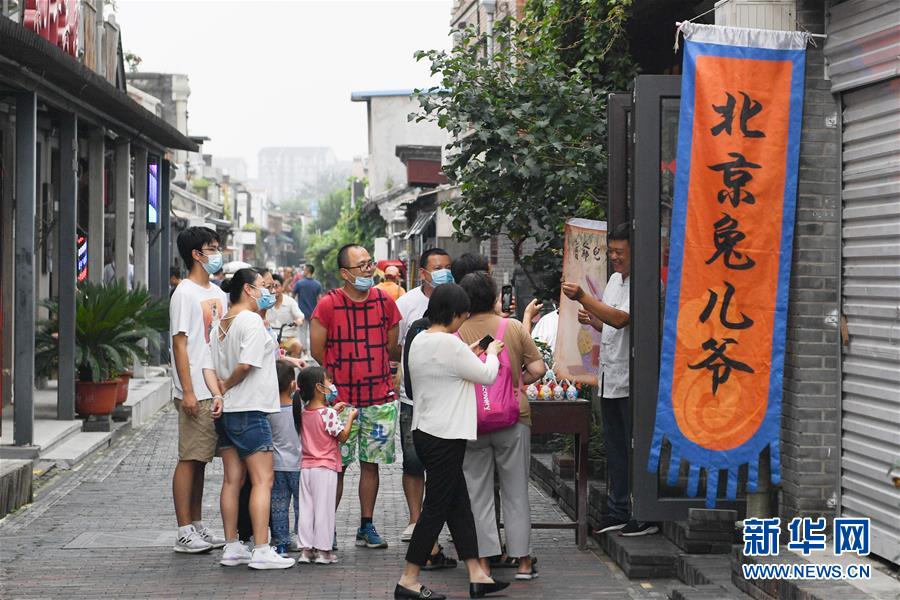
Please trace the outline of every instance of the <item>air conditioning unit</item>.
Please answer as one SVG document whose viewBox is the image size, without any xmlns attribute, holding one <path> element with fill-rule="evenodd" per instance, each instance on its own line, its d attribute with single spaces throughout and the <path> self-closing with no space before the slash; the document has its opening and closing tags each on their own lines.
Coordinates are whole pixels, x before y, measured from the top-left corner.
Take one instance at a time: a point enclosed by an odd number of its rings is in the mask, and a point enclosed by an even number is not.
<svg viewBox="0 0 900 600">
<path fill-rule="evenodd" d="M 796 30 L 796 0 L 719 0 L 715 5 L 715 24 L 723 26 L 790 31 Z"/>
</svg>

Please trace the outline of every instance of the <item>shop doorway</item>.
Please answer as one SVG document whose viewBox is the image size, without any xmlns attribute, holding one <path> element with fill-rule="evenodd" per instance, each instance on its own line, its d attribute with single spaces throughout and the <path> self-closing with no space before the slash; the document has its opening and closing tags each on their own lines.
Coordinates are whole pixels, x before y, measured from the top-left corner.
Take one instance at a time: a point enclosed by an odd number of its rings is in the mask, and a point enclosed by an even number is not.
<svg viewBox="0 0 900 600">
<path fill-rule="evenodd" d="M 665 287 L 668 276 L 669 233 L 674 197 L 675 173 L 681 81 L 680 75 L 642 75 L 635 79 L 633 93 L 615 93 L 610 96 L 608 106 L 609 217 L 610 227 L 629 220 L 632 226 L 631 341 L 631 392 L 633 416 L 631 479 L 634 518 L 645 521 L 687 520 L 689 508 L 704 508 L 705 480 L 701 477 L 697 498 L 687 497 L 687 467 L 684 463 L 676 485 L 668 485 L 666 476 L 647 469 L 655 422 Z M 737 500 L 732 502 L 717 501 L 717 507 L 737 509 L 743 518 L 745 477 L 742 477 Z M 669 448 L 664 444 L 659 465 L 669 465 Z M 724 496 L 727 478 L 722 477 L 719 497 Z"/>
</svg>

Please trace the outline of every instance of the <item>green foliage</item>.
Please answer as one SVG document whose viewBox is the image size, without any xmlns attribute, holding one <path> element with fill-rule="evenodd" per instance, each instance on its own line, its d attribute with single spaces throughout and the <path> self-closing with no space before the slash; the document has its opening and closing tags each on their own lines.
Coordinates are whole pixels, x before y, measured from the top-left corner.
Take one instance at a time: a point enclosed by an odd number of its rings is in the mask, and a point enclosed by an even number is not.
<svg viewBox="0 0 900 600">
<path fill-rule="evenodd" d="M 81 284 L 76 295 L 76 345 L 75 362 L 79 380 L 96 382 L 109 380 L 131 367 L 134 361 L 148 360 L 151 352 L 159 349 L 160 333 L 168 330 L 168 305 L 164 300 L 154 299 L 143 286 L 130 291 L 118 280 L 110 284 L 95 284 L 88 282 Z M 51 312 L 51 318 L 40 322 L 36 338 L 35 367 L 37 373 L 50 377 L 58 368 L 59 300 L 46 300 L 41 304 Z M 141 340 L 147 340 L 147 348 L 141 346 Z"/>
<path fill-rule="evenodd" d="M 337 253 L 341 246 L 350 243 L 357 243 L 372 251 L 374 246 L 374 238 L 384 235 L 386 224 L 375 206 L 369 207 L 358 204 L 354 207 L 351 206 L 349 185 L 331 192 L 320 206 L 318 218 L 310 227 L 312 231 L 309 235 L 304 254 L 307 261 L 315 267 L 317 277 L 326 288 L 339 286 L 337 263 Z"/>
<path fill-rule="evenodd" d="M 423 111 L 410 119 L 434 121 L 451 135 L 445 174 L 461 187 L 462 197 L 445 206 L 461 239 L 483 239 L 502 231 L 512 243 L 515 261 L 521 265 L 539 295 L 556 295 L 561 266 L 564 223 L 569 217 L 604 218 L 606 203 L 606 97 L 612 91 L 626 89 L 637 70 L 629 56 L 623 29 L 632 0 L 531 0 L 522 20 L 503 19 L 494 26 L 494 59 L 485 58 L 486 39 L 471 26 L 460 32 L 456 46 L 450 51 L 419 51 L 415 57 L 430 60 L 432 74 L 441 76 L 440 86 L 415 91 Z M 535 253 L 526 256 L 524 250 L 527 239 L 535 242 Z"/>
</svg>

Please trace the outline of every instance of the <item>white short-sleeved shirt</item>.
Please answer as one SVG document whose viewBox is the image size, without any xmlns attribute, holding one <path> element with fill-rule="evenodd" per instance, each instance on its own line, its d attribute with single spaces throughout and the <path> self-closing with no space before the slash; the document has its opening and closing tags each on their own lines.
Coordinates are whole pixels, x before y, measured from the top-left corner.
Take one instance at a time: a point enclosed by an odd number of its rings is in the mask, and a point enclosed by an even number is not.
<svg viewBox="0 0 900 600">
<path fill-rule="evenodd" d="M 397 306 L 400 311 L 402 318 L 399 324 L 399 330 L 398 345 L 403 348 L 410 325 L 423 317 L 428 306 L 429 300 L 422 290 L 422 285 L 411 290 L 399 298 L 396 302 Z M 400 401 L 405 404 L 412 405 L 413 403 L 406 394 L 405 389 L 405 385 L 401 385 Z"/>
<path fill-rule="evenodd" d="M 193 390 L 198 400 L 207 399 L 212 397 L 203 377 L 202 368 L 209 363 L 209 343 L 212 324 L 225 314 L 228 305 L 227 296 L 219 287 L 211 283 L 205 288 L 188 279 L 183 279 L 175 289 L 170 299 L 170 338 L 182 332 L 187 336 L 187 349 Z M 174 391 L 174 398 L 183 399 L 183 390 L 175 364 L 174 350 L 170 350 Z"/>
<path fill-rule="evenodd" d="M 544 342 L 549 346 L 552 353 L 555 353 L 559 318 L 559 311 L 555 310 L 540 318 L 532 330 L 531 334 L 533 339 Z"/>
<path fill-rule="evenodd" d="M 623 398 L 629 396 L 629 366 L 630 326 L 624 326 L 620 330 L 604 323 L 601 333 L 601 346 L 599 372 L 599 377 L 603 387 L 602 394 L 604 398 Z M 602 302 L 616 309 L 630 314 L 630 278 L 623 280 L 621 273 L 616 272 L 611 276 L 603 293 Z"/>
<path fill-rule="evenodd" d="M 275 413 L 280 411 L 280 406 L 275 355 L 276 343 L 267 330 L 261 317 L 253 311 L 246 310 L 236 314 L 223 338 L 221 328 L 217 325 L 212 334 L 211 346 L 212 364 L 219 378 L 226 380 L 232 373 L 238 364 L 247 364 L 253 367 L 243 381 L 226 392 L 224 398 L 224 412 L 260 411 L 267 413 Z"/>
<path fill-rule="evenodd" d="M 273 330 L 277 333 L 279 329 L 282 325 L 286 325 L 282 332 L 282 337 L 298 337 L 297 326 L 293 325 L 296 320 L 304 316 L 296 300 L 283 293 L 281 305 L 277 307 L 272 308 L 267 311 L 266 318 Z"/>
</svg>

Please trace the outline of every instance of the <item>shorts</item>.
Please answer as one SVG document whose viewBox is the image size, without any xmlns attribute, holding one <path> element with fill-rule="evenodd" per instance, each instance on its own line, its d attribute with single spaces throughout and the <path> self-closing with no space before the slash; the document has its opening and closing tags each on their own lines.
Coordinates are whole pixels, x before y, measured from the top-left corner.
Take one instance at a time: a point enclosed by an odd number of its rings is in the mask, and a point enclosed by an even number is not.
<svg viewBox="0 0 900 600">
<path fill-rule="evenodd" d="M 345 467 L 356 460 L 357 445 L 359 461 L 378 464 L 392 464 L 395 459 L 395 442 L 398 401 L 394 400 L 381 404 L 360 408 L 358 416 L 351 428 L 348 440 L 340 446 L 343 467 Z"/>
<path fill-rule="evenodd" d="M 238 412 L 223 413 L 222 417 L 217 420 L 216 427 L 218 434 L 219 449 L 235 448 L 240 458 L 244 459 L 255 452 L 274 451 L 274 446 L 271 428 L 267 413 L 259 411 L 244 411 Z"/>
<path fill-rule="evenodd" d="M 416 451 L 413 440 L 412 431 L 413 406 L 401 402 L 399 420 L 401 444 L 403 459 L 402 467 L 404 475 L 409 475 L 419 477 L 424 477 L 425 473 L 424 465 L 421 462 Z"/>
<path fill-rule="evenodd" d="M 206 463 L 211 462 L 216 453 L 217 438 L 215 422 L 211 412 L 212 404 L 212 399 L 198 400 L 199 412 L 196 417 L 187 416 L 181 409 L 181 399 L 175 397 L 173 401 L 178 415 L 178 461 L 196 461 Z"/>
</svg>

